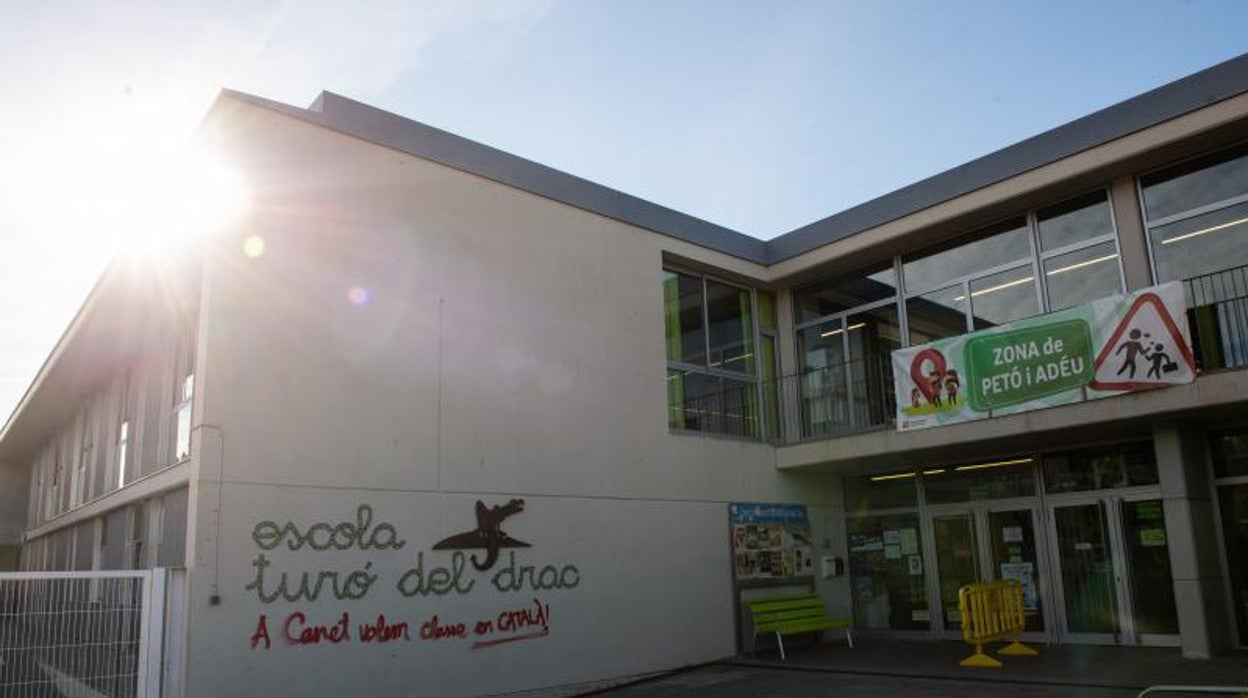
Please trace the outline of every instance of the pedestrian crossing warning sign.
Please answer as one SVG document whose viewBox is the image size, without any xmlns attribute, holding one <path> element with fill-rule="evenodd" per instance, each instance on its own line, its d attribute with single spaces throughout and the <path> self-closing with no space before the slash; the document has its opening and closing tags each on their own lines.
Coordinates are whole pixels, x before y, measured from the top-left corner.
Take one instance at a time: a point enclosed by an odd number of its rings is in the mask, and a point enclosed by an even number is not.
<svg viewBox="0 0 1248 698">
<path fill-rule="evenodd" d="M 1195 379 L 1195 365 L 1185 324 L 1180 327 L 1158 293 L 1147 292 L 1137 296 L 1094 359 L 1094 376 L 1088 387 L 1100 390 L 1134 390 L 1188 383 Z M 1172 304 L 1182 313 L 1183 304 Z"/>
</svg>

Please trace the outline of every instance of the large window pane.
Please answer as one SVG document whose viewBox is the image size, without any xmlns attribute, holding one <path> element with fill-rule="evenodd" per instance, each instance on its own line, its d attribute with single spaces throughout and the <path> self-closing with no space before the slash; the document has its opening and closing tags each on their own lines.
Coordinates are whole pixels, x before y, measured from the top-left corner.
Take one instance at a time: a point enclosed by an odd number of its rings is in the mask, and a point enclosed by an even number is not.
<svg viewBox="0 0 1248 698">
<path fill-rule="evenodd" d="M 1014 320 L 1039 314 L 1040 310 L 1036 294 L 1034 274 L 1031 266 L 1025 266 L 972 280 L 970 286 L 974 329 L 978 330 L 1006 323 Z"/>
<path fill-rule="evenodd" d="M 845 326 L 842 317 L 835 320 L 806 328 L 798 332 L 799 369 L 804 372 L 844 365 L 846 359 L 844 351 L 844 338 Z"/>
<path fill-rule="evenodd" d="M 849 409 L 849 390 L 844 341 L 845 325 L 843 317 L 834 321 L 807 328 L 798 333 L 799 367 L 802 372 L 798 379 L 803 437 L 832 435 L 849 431 L 852 424 Z"/>
<path fill-rule="evenodd" d="M 924 569 L 918 542 L 919 522 L 916 513 L 886 516 L 852 517 L 848 523 L 849 545 L 849 567 L 856 627 L 890 629 L 929 629 L 930 613 L 926 597 Z"/>
<path fill-rule="evenodd" d="M 1151 229 L 1149 235 L 1159 281 L 1179 280 L 1248 264 L 1248 203 L 1244 203 Z"/>
<path fill-rule="evenodd" d="M 924 344 L 937 339 L 955 336 L 966 333 L 967 329 L 965 312 L 966 302 L 965 294 L 961 285 L 957 285 L 908 299 L 906 305 L 910 346 Z"/>
<path fill-rule="evenodd" d="M 1248 146 L 1241 147 L 1184 163 L 1141 178 L 1145 210 L 1149 220 L 1155 220 L 1211 204 L 1248 193 Z"/>
<path fill-rule="evenodd" d="M 901 347 L 899 320 L 896 306 L 890 305 L 848 316 L 846 320 L 846 332 L 849 348 L 849 362 L 851 411 L 855 427 L 863 427 L 883 424 L 896 413 L 891 360 L 891 352 Z"/>
<path fill-rule="evenodd" d="M 718 369 L 753 374 L 755 363 L 753 345 L 754 336 L 750 292 L 708 280 L 706 286 L 710 349 L 709 366 Z"/>
<path fill-rule="evenodd" d="M 1028 258 L 1032 253 L 1025 219 L 1020 218 L 990 229 L 983 238 L 906 262 L 903 267 L 907 291 L 923 291 L 947 281 L 960 278 L 981 271 Z"/>
<path fill-rule="evenodd" d="M 1238 627 L 1240 640 L 1248 643 L 1248 484 L 1218 486 L 1219 508 L 1222 520 L 1222 525 L 1231 590 L 1234 601 L 1234 614 Z"/>
<path fill-rule="evenodd" d="M 1121 277 L 1117 250 L 1113 241 L 1109 241 L 1053 257 L 1044 261 L 1045 279 L 1049 301 L 1050 311 L 1056 311 L 1122 292 Z"/>
<path fill-rule="evenodd" d="M 1080 242 L 1093 239 L 1114 232 L 1108 203 L 1104 192 L 1097 192 L 1037 212 L 1038 227 L 1041 249 L 1047 251 L 1057 249 Z"/>
<path fill-rule="evenodd" d="M 894 267 L 890 265 L 851 274 L 796 291 L 794 295 L 797 323 L 803 323 L 874 302 L 896 297 L 896 281 Z"/>
<path fill-rule="evenodd" d="M 986 463 L 957 466 L 942 466 L 925 469 L 923 475 L 926 501 L 933 504 L 1027 496 L 1035 495 L 1034 461 L 1031 457 L 1003 459 Z"/>
<path fill-rule="evenodd" d="M 1150 634 L 1178 634 L 1177 614 L 1163 506 L 1161 500 L 1122 502 L 1121 509 L 1124 541 L 1127 555 L 1127 567 L 1131 572 L 1129 577 L 1133 591 L 1135 624 L 1138 632 Z"/>
<path fill-rule="evenodd" d="M 849 512 L 859 516 L 871 510 L 895 508 L 912 508 L 917 506 L 916 472 L 906 471 L 859 478 L 848 478 L 844 479 L 845 495 L 845 504 Z"/>
<path fill-rule="evenodd" d="M 1210 447 L 1215 476 L 1221 478 L 1243 476 L 1248 476 L 1248 427 L 1237 429 L 1215 431 L 1210 438 Z"/>
<path fill-rule="evenodd" d="M 705 337 L 703 330 L 702 283 L 700 278 L 672 272 L 664 271 L 665 320 L 667 355 L 668 360 L 702 365 L 706 364 Z"/>
<path fill-rule="evenodd" d="M 1051 494 L 1099 489 L 1158 484 L 1159 480 L 1154 450 L 1151 442 L 1146 441 L 1110 446 L 1100 446 L 1047 454 L 1042 457 L 1042 470 L 1046 491 Z"/>
</svg>

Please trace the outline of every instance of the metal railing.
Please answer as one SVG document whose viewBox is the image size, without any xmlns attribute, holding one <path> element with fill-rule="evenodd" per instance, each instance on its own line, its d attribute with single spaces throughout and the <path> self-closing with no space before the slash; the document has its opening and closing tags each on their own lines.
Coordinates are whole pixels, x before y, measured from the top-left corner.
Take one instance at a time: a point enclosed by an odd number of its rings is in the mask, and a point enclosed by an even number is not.
<svg viewBox="0 0 1248 698">
<path fill-rule="evenodd" d="M 684 398 L 679 404 L 669 406 L 669 426 L 686 430 L 748 438 L 758 438 L 760 434 L 760 423 L 758 407 L 758 388 L 754 383 L 701 396 Z"/>
<path fill-rule="evenodd" d="M 0 573 L 0 696 L 96 695 L 143 698 L 162 695 L 162 673 L 168 668 L 164 659 L 168 570 L 145 571 L 34 572 Z"/>
<path fill-rule="evenodd" d="M 757 438 L 775 443 L 794 443 L 806 440 L 834 437 L 875 430 L 892 425 L 895 413 L 895 401 L 889 356 L 877 356 L 749 384 L 697 397 L 684 398 L 680 403 L 669 406 L 669 425 L 679 429 L 746 438 Z"/>
<path fill-rule="evenodd" d="M 813 439 L 836 437 L 880 429 L 892 425 L 896 410 L 892 371 L 889 357 L 885 354 L 782 377 L 775 381 L 775 392 L 780 406 L 779 429 L 773 431 L 774 440 L 784 443 L 792 443 Z"/>
<path fill-rule="evenodd" d="M 1194 352 L 1200 370 L 1205 371 L 1248 366 L 1248 266 L 1241 266 L 1188 279 L 1183 281 L 1189 305 L 1188 316 Z"/>
</svg>

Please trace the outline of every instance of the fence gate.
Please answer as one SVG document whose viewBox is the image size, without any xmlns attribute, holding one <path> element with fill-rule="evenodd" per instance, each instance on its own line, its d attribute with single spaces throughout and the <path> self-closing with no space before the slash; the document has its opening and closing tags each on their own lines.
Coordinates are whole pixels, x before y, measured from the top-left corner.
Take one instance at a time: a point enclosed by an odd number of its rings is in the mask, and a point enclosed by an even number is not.
<svg viewBox="0 0 1248 698">
<path fill-rule="evenodd" d="M 181 627 L 178 598 L 185 572 L 178 570 L 158 569 L 137 571 L 36 572 L 0 573 L 0 696 L 18 698 L 52 696 L 139 698 L 179 695 L 181 654 L 174 646 Z"/>
</svg>

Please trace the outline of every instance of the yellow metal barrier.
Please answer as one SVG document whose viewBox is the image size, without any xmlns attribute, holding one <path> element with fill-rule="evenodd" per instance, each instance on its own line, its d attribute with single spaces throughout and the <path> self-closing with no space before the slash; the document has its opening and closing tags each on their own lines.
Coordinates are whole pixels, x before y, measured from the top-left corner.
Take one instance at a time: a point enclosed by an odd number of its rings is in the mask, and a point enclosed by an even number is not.
<svg viewBox="0 0 1248 698">
<path fill-rule="evenodd" d="M 962 587 L 959 591 L 959 608 L 961 615 L 963 639 L 976 647 L 975 654 L 961 661 L 961 666 L 976 667 L 1001 667 L 1002 663 L 984 653 L 983 646 L 989 642 L 1010 640 L 1011 644 L 1000 650 L 999 654 L 1009 656 L 1035 656 L 1036 651 L 1020 643 L 1019 638 L 1025 627 L 1024 603 L 1021 584 L 1016 580 L 975 583 Z"/>
</svg>

